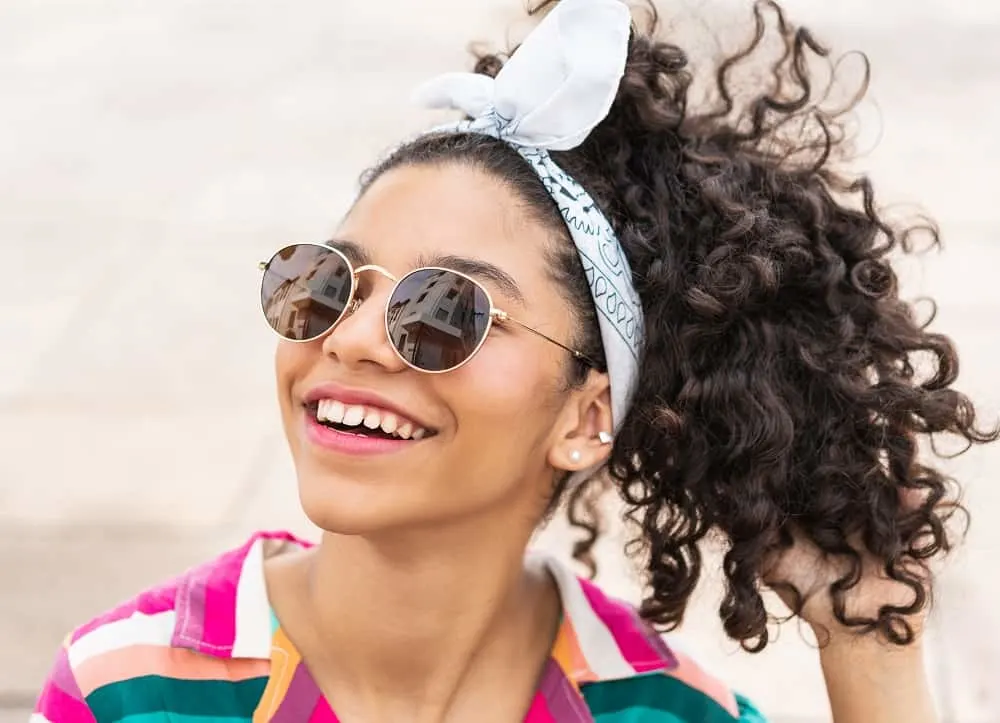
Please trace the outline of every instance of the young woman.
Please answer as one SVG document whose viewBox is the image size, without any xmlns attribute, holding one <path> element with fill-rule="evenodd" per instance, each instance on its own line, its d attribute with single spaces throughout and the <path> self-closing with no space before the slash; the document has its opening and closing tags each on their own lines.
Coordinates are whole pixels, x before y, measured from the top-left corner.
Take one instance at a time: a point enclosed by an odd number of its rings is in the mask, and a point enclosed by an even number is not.
<svg viewBox="0 0 1000 723">
<path fill-rule="evenodd" d="M 264 318 L 279 335 L 276 385 L 304 511 L 325 533 L 316 547 L 281 533 L 259 533 L 244 545 L 84 625 L 69 636 L 39 699 L 36 720 L 54 723 L 201 720 L 502 723 L 542 721 L 620 723 L 763 721 L 761 712 L 654 633 L 678 624 L 702 568 L 698 545 L 711 531 L 724 535 L 726 594 L 720 612 L 725 631 L 753 652 L 769 642 L 762 588 L 771 585 L 815 632 L 836 723 L 934 721 L 921 655 L 921 633 L 932 586 L 927 561 L 949 548 L 948 516 L 955 508 L 941 472 L 917 459 L 919 438 L 949 432 L 974 444 L 996 437 L 978 426 L 969 400 L 952 389 L 958 361 L 948 338 L 925 330 L 899 296 L 889 254 L 906 246 L 907 229 L 890 226 L 877 212 L 870 184 L 835 170 L 841 125 L 811 103 L 809 60 L 826 54 L 806 31 L 791 28 L 773 3 L 758 7 L 755 41 L 718 67 L 714 97 L 695 104 L 684 51 L 633 20 L 620 0 L 561 0 L 510 58 L 481 56 L 473 73 L 448 74 L 421 87 L 417 96 L 427 105 L 461 109 L 466 120 L 427 133 L 398 147 L 364 176 L 358 198 L 328 243 L 287 245 L 261 266 Z M 638 611 L 611 599 L 557 560 L 527 550 L 533 533 L 563 502 L 591 536 L 575 551 L 584 558 L 593 539 L 594 491 L 614 486 L 629 508 L 646 573 L 646 597 Z M 730 74 L 762 44 L 769 13 L 787 50 L 746 104 L 736 104 Z M 916 352 L 934 361 L 922 377 L 913 364 Z"/>
</svg>

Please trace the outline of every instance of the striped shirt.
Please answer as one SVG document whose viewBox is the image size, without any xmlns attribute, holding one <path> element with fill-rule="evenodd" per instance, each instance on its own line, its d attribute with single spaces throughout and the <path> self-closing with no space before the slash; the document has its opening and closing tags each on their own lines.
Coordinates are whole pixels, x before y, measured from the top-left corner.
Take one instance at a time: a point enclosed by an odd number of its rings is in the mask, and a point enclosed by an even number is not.
<svg viewBox="0 0 1000 723">
<path fill-rule="evenodd" d="M 244 545 L 161 586 L 149 590 L 74 631 L 64 643 L 39 698 L 32 723 L 106 723 L 338 723 L 338 718 L 274 616 L 265 589 L 264 561 L 269 549 L 286 545 L 308 545 L 287 533 L 257 533 Z M 750 703 L 713 678 L 682 653 L 670 647 L 638 618 L 633 607 L 612 599 L 553 559 L 545 561 L 559 588 L 564 618 L 524 723 L 764 723 L 764 719 Z"/>
</svg>

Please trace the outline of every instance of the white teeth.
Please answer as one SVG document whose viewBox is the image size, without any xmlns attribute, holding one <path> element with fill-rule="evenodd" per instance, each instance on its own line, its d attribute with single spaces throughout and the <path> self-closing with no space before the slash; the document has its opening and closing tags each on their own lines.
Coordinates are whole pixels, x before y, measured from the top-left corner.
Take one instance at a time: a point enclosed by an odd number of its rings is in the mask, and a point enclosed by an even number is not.
<svg viewBox="0 0 1000 723">
<path fill-rule="evenodd" d="M 357 405 L 353 405 L 351 406 L 347 406 L 341 423 L 347 426 L 356 426 L 362 423 L 365 417 L 365 407 Z"/>
<path fill-rule="evenodd" d="M 335 423 L 341 423 L 344 413 L 344 406 L 341 402 L 333 400 L 322 400 L 318 403 L 317 412 L 317 420 Z"/>
<path fill-rule="evenodd" d="M 351 427 L 362 425 L 371 430 L 380 429 L 387 434 L 404 439 L 420 440 L 428 435 L 428 430 L 418 427 L 411 422 L 402 420 L 393 413 L 372 408 L 367 408 L 361 405 L 346 405 L 339 401 L 328 399 L 318 401 L 316 415 L 317 421 L 339 424 Z"/>
<path fill-rule="evenodd" d="M 399 422 L 398 418 L 394 414 L 386 412 L 382 415 L 381 422 L 381 430 L 388 434 L 393 434 L 397 429 Z"/>
</svg>

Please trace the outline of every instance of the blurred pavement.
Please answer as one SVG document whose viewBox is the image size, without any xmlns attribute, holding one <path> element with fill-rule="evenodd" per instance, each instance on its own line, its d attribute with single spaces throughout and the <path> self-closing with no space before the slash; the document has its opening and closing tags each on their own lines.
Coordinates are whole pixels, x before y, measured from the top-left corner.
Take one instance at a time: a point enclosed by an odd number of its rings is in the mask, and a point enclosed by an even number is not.
<svg viewBox="0 0 1000 723">
<path fill-rule="evenodd" d="M 0 392 L 0 723 L 22 719 L 62 635 L 90 616 L 143 587 L 238 542 L 254 527 L 290 527 L 305 532 L 272 398 L 272 337 L 258 318 L 256 260 L 287 240 L 322 240 L 347 205 L 358 172 L 389 144 L 428 121 L 406 102 L 410 87 L 435 72 L 465 67 L 464 47 L 470 39 L 498 39 L 519 5 L 513 0 L 387 0 L 361 3 L 183 0 L 154 4 L 111 0 L 0 3 Z M 973 394 L 988 417 L 1000 409 L 992 362 L 999 355 L 1000 206 L 995 173 L 1000 154 L 1000 6 L 977 2 L 788 0 L 793 19 L 809 24 L 838 50 L 864 49 L 874 66 L 871 100 L 863 108 L 874 148 L 860 161 L 878 181 L 883 201 L 921 202 L 944 226 L 946 251 L 904 266 L 907 294 L 932 293 L 941 301 L 937 327 L 953 335 L 963 355 L 962 388 Z M 944 576 L 928 653 L 936 694 L 949 722 L 1000 723 L 1000 578 L 996 561 L 1000 552 L 1000 448 L 962 458 L 952 466 L 965 484 L 974 522 L 968 543 Z M 681 634 L 700 656 L 785 723 L 828 720 L 816 655 L 791 626 L 765 654 L 749 657 L 721 638 L 714 617 L 716 587 L 707 582 Z M 694 12 L 725 32 L 745 31 L 745 17 L 732 1 L 662 3 L 677 25 L 698 33 Z M 604 547 L 603 582 L 621 595 L 636 597 L 635 585 L 611 542 Z M 569 554 L 565 531 L 556 525 L 540 543 Z"/>
</svg>

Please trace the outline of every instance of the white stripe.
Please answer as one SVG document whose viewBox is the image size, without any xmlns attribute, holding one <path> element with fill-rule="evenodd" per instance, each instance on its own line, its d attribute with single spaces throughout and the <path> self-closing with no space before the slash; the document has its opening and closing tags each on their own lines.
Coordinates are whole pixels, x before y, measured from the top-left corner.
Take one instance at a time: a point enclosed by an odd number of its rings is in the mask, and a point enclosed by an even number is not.
<svg viewBox="0 0 1000 723">
<path fill-rule="evenodd" d="M 270 605 L 268 600 L 264 575 L 263 539 L 258 539 L 247 553 L 242 566 L 236 592 L 235 627 L 235 638 L 231 655 L 235 658 L 269 658 L 271 647 Z"/>
<path fill-rule="evenodd" d="M 154 645 L 169 646 L 176 623 L 176 613 L 172 610 L 150 615 L 137 612 L 127 618 L 108 623 L 86 634 L 70 645 L 68 652 L 69 664 L 75 668 L 87 660 L 101 654 L 133 645 Z"/>
<path fill-rule="evenodd" d="M 636 672 L 623 656 L 612 633 L 592 608 L 584 593 L 579 580 L 572 570 L 553 557 L 542 554 L 541 558 L 558 585 L 565 616 L 570 620 L 577 637 L 584 658 L 591 669 L 600 679 L 620 679 L 634 676 Z"/>
<path fill-rule="evenodd" d="M 51 723 L 45 716 L 40 713 L 33 713 L 29 718 L 29 723 Z"/>
</svg>

